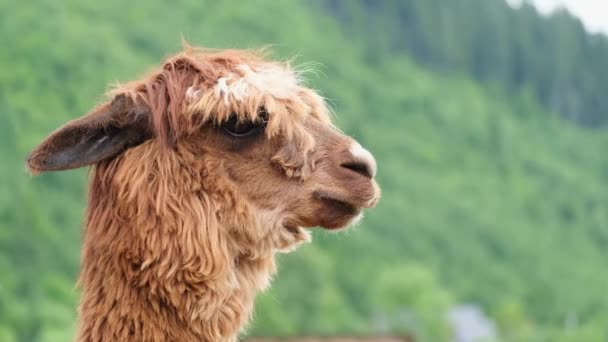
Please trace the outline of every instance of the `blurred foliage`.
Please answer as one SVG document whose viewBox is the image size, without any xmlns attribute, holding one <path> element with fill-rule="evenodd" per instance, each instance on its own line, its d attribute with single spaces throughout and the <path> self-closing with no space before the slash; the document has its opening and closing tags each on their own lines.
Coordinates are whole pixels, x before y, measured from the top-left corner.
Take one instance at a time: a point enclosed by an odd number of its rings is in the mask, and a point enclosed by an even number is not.
<svg viewBox="0 0 608 342">
<path fill-rule="evenodd" d="M 256 318 L 249 330 L 252 335 L 369 334 L 390 331 L 412 335 L 422 342 L 447 340 L 446 311 L 453 303 L 478 303 L 497 323 L 503 341 L 600 341 L 608 334 L 608 306 L 606 264 L 608 253 L 608 161 L 604 152 L 608 143 L 608 133 L 605 128 L 587 129 L 559 119 L 552 111 L 571 113 L 551 104 L 541 90 L 550 85 L 559 88 L 552 96 L 567 100 L 560 86 L 574 91 L 581 122 L 601 122 L 606 113 L 601 81 L 606 73 L 605 39 L 585 34 L 578 23 L 565 14 L 542 19 L 529 7 L 513 11 L 498 0 L 438 1 L 209 1 L 196 0 L 128 2 L 113 0 L 91 2 L 42 0 L 36 2 L 0 0 L 0 121 L 0 151 L 3 158 L 0 170 L 0 341 L 66 341 L 73 335 L 78 292 L 74 287 L 77 275 L 86 170 L 28 176 L 22 164 L 26 154 L 53 128 L 86 112 L 99 100 L 108 83 L 133 79 L 179 48 L 181 35 L 196 45 L 216 47 L 256 47 L 271 44 L 279 57 L 298 56 L 297 62 L 317 61 L 318 78 L 311 75 L 311 86 L 322 91 L 335 108 L 338 124 L 376 154 L 383 199 L 359 226 L 339 235 L 315 232 L 316 242 L 280 259 L 280 271 L 271 290 L 258 299 Z M 496 47 L 525 59 L 514 71 Z M 462 45 L 473 33 L 480 45 Z M 594 62 L 568 57 L 581 52 Z M 578 44 L 588 44 L 596 48 L 581 51 Z M 496 18 L 473 13 L 489 10 Z M 551 47 L 538 44 L 549 36 Z M 450 26 L 436 25 L 438 16 Z M 442 43 L 440 47 L 414 47 Z"/>
<path fill-rule="evenodd" d="M 588 126 L 596 126 L 608 123 L 608 99 L 604 94 L 605 86 L 608 82 L 608 69 L 605 64 L 608 59 L 608 40 L 604 35 L 587 33 L 581 21 L 564 10 L 560 10 L 548 17 L 541 16 L 528 0 L 517 10 L 512 10 L 504 0 L 412 0 L 356 1 L 328 0 L 321 2 L 348 27 L 348 33 L 368 40 L 374 48 L 400 52 L 407 51 L 416 61 L 438 70 L 456 73 L 465 73 L 487 85 L 501 84 L 509 93 L 517 92 L 523 86 L 529 86 L 544 105 L 572 121 Z"/>
</svg>

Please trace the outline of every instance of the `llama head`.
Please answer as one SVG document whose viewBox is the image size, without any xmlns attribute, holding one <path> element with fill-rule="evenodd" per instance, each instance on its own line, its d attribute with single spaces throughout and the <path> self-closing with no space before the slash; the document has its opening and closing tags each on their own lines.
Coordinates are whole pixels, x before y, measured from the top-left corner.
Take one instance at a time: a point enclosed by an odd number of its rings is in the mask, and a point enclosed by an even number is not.
<svg viewBox="0 0 608 342">
<path fill-rule="evenodd" d="M 373 156 L 354 140 L 342 133 L 332 125 L 329 113 L 322 97 L 304 85 L 300 75 L 286 63 L 265 60 L 261 55 L 242 51 L 206 51 L 188 48 L 184 52 L 168 59 L 162 67 L 141 80 L 119 86 L 109 94 L 109 100 L 81 118 L 68 123 L 53 133 L 32 152 L 27 161 L 28 168 L 35 173 L 94 165 L 98 168 L 112 164 L 128 191 L 137 192 L 150 184 L 165 181 L 168 187 L 182 187 L 181 196 L 189 190 L 205 192 L 205 205 L 214 207 L 216 224 L 233 230 L 244 229 L 250 244 L 273 235 L 273 249 L 287 249 L 308 237 L 305 227 L 321 226 L 330 229 L 345 227 L 361 216 L 361 209 L 374 206 L 379 198 L 379 188 L 375 181 L 376 165 Z M 156 164 L 173 164 L 166 173 L 151 164 L 157 158 Z M 150 188 L 149 192 L 161 194 L 159 189 Z M 135 179 L 147 179 L 144 184 Z"/>
</svg>

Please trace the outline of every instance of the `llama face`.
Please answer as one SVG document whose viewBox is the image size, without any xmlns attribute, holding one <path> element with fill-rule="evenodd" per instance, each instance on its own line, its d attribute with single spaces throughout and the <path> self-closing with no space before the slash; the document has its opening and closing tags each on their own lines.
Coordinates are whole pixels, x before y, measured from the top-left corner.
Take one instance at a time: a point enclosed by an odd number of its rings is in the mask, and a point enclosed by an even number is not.
<svg viewBox="0 0 608 342">
<path fill-rule="evenodd" d="M 359 217 L 362 209 L 374 206 L 379 198 L 379 188 L 374 179 L 376 166 L 374 158 L 354 140 L 344 135 L 332 125 L 326 104 L 318 94 L 304 86 L 299 74 L 286 63 L 270 62 L 250 53 L 239 51 L 212 53 L 191 50 L 167 60 L 161 69 L 142 80 L 119 87 L 112 93 L 113 99 L 82 118 L 69 123 L 55 132 L 33 152 L 28 160 L 28 166 L 34 172 L 66 169 L 90 165 L 122 155 L 127 159 L 130 154 L 124 154 L 125 150 L 136 147 L 140 155 L 154 146 L 163 146 L 166 154 L 186 151 L 200 162 L 201 183 L 216 184 L 216 191 L 239 200 L 240 222 L 302 234 L 301 227 L 320 226 L 331 229 L 347 226 Z M 138 163 L 123 163 L 136 168 Z"/>
<path fill-rule="evenodd" d="M 189 115 L 208 117 L 207 123 L 196 137 L 200 139 L 201 153 L 220 160 L 213 165 L 221 164 L 226 170 L 222 173 L 234 185 L 239 197 L 246 198 L 253 208 L 252 213 L 271 211 L 273 217 L 265 216 L 266 224 L 295 231 L 300 227 L 320 226 L 331 229 L 344 227 L 361 217 L 361 209 L 374 206 L 379 197 L 379 188 L 374 180 L 376 165 L 373 156 L 358 143 L 340 132 L 331 123 L 323 99 L 311 90 L 300 85 L 297 74 L 287 66 L 268 63 L 255 66 L 240 64 L 219 78 L 216 84 L 206 88 L 202 86 L 188 88 L 186 96 L 192 102 L 188 107 Z"/>
<path fill-rule="evenodd" d="M 330 125 L 311 116 L 302 123 L 300 129 L 312 138 L 312 148 L 308 150 L 299 150 L 295 142 L 281 135 L 268 137 L 264 130 L 264 124 L 248 122 L 241 124 L 242 132 L 250 131 L 242 136 L 232 134 L 235 122 L 231 120 L 219 125 L 211 124 L 203 128 L 200 134 L 190 138 L 190 145 L 211 165 L 221 165 L 221 170 L 210 170 L 206 174 L 213 174 L 232 184 L 236 197 L 247 199 L 252 214 L 272 212 L 272 217 L 264 216 L 263 223 L 271 226 L 294 230 L 300 227 L 320 226 L 332 229 L 346 226 L 361 216 L 361 209 L 375 205 L 379 196 L 379 190 L 374 178 L 376 168 L 374 158 L 354 140 L 342 134 Z"/>
</svg>

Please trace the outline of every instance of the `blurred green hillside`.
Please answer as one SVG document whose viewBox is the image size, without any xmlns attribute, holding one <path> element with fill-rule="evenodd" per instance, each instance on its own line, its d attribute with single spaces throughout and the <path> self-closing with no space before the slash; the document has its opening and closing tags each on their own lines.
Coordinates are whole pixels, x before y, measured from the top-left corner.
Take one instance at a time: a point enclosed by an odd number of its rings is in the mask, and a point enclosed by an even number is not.
<svg viewBox="0 0 608 342">
<path fill-rule="evenodd" d="M 320 3 L 343 24 L 348 34 L 365 39 L 367 44 L 377 50 L 396 52 L 406 52 L 420 64 L 440 71 L 464 73 L 487 86 L 499 84 L 507 93 L 514 94 L 522 87 L 529 87 L 539 101 L 546 107 L 570 121 L 589 127 L 594 127 L 608 123 L 608 99 L 603 93 L 608 80 L 608 40 L 605 35 L 587 33 L 581 21 L 569 14 L 566 10 L 560 9 L 548 17 L 540 15 L 532 4 L 532 0 L 523 1 L 522 6 L 514 10 L 503 0 L 411 0 L 353 1 L 327 0 Z"/>
<path fill-rule="evenodd" d="M 317 62 L 318 76 L 311 75 L 311 84 L 331 101 L 339 125 L 369 148 L 378 160 L 383 199 L 359 226 L 339 235 L 316 231 L 314 243 L 280 259 L 280 270 L 272 290 L 260 297 L 250 334 L 261 336 L 404 333 L 421 341 L 448 341 L 450 333 L 445 314 L 454 304 L 478 304 L 498 325 L 501 341 L 601 341 L 608 335 L 608 191 L 608 129 L 601 125 L 606 114 L 599 99 L 596 107 L 569 107 L 582 114 L 573 120 L 564 106 L 552 106 L 543 93 L 546 84 L 575 89 L 572 103 L 594 103 L 603 76 L 608 69 L 604 37 L 586 35 L 571 17 L 562 13 L 563 30 L 551 29 L 555 18 L 541 19 L 529 6 L 516 12 L 499 0 L 389 1 L 206 1 L 198 0 L 129 2 L 110 0 L 92 2 L 41 0 L 33 2 L 0 0 L 0 150 L 3 159 L 0 170 L 0 342 L 67 341 L 73 334 L 78 293 L 74 286 L 78 270 L 81 225 L 85 199 L 86 170 L 28 176 L 23 165 L 24 157 L 50 130 L 86 112 L 98 101 L 110 82 L 131 80 L 157 64 L 164 56 L 179 50 L 181 35 L 195 45 L 214 47 L 255 47 L 272 44 L 278 58 L 297 56 L 297 63 Z M 448 32 L 461 40 L 458 22 L 477 18 L 470 11 L 483 3 L 509 18 L 533 17 L 529 22 L 556 37 L 554 47 L 542 60 L 563 60 L 578 39 L 556 39 L 573 33 L 601 47 L 546 72 L 564 70 L 560 83 L 536 75 L 539 65 L 523 59 L 514 64 L 523 70 L 516 83 L 505 80 L 514 70 L 503 69 L 504 76 L 485 76 L 470 69 L 482 62 L 493 71 L 493 56 L 475 57 L 446 50 L 420 55 L 410 42 L 429 44 L 445 37 L 446 31 L 432 31 L 437 10 L 456 22 Z M 598 78 L 589 90 L 570 80 L 580 71 Z M 540 53 L 541 49 L 533 42 L 506 46 L 511 49 Z M 432 56 L 463 63 L 443 65 Z M 488 31 L 491 19 L 484 26 L 464 32 Z M 512 39 L 524 39 L 529 32 L 519 31 Z M 568 98 L 557 87 L 553 96 Z M 524 30 L 506 25 L 502 30 Z M 399 3 L 417 4 L 404 9 Z"/>
</svg>

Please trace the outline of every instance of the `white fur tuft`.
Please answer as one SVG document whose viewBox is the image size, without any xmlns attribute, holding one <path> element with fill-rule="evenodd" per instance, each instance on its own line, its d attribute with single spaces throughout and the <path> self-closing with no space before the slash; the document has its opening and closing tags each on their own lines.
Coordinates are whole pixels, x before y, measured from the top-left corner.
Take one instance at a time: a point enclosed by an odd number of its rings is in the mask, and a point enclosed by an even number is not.
<svg viewBox="0 0 608 342">
<path fill-rule="evenodd" d="M 191 99 L 195 99 L 199 97 L 201 93 L 201 89 L 197 89 L 193 86 L 192 86 L 188 88 L 186 92 L 186 97 Z"/>
<path fill-rule="evenodd" d="M 217 97 L 222 97 L 227 104 L 231 98 L 237 101 L 242 101 L 253 92 L 257 92 L 270 95 L 279 99 L 287 99 L 295 95 L 299 87 L 297 77 L 288 69 L 282 68 L 274 65 L 261 67 L 255 71 L 249 65 L 239 65 L 236 69 L 244 75 L 238 78 L 233 72 L 219 79 L 214 89 Z"/>
</svg>

